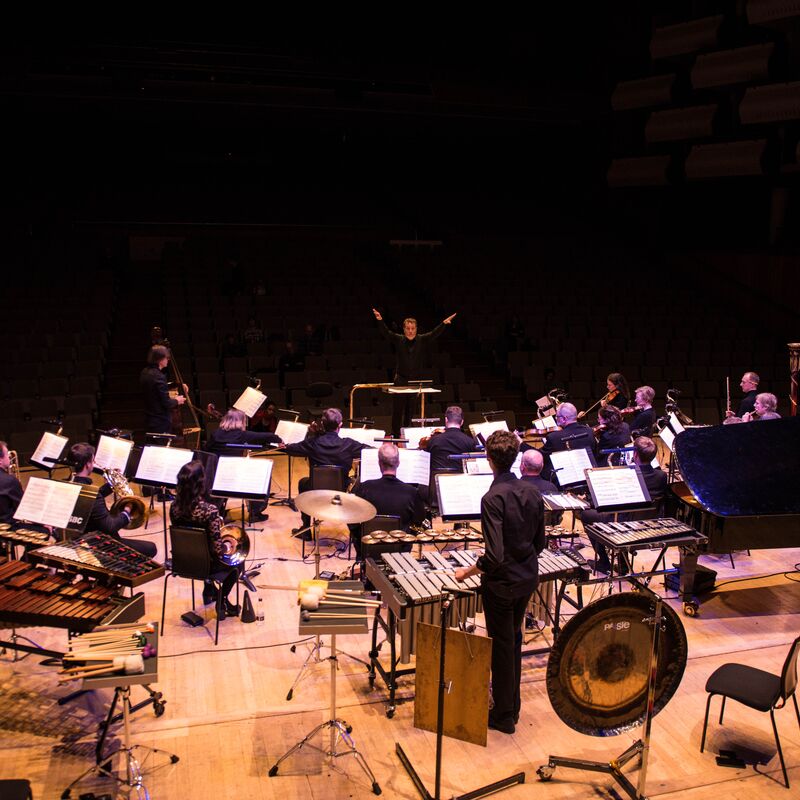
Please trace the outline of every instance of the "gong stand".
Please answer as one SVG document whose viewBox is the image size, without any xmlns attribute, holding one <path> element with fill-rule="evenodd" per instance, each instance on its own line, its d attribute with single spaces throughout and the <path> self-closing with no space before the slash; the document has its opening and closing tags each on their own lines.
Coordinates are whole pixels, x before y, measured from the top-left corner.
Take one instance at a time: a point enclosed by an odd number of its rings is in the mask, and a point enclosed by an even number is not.
<svg viewBox="0 0 800 800">
<path fill-rule="evenodd" d="M 642 738 L 636 741 L 619 756 L 608 762 L 600 762 L 556 756 L 551 755 L 547 764 L 537 768 L 537 774 L 542 781 L 549 781 L 556 767 L 561 766 L 588 771 L 600 772 L 611 775 L 632 800 L 646 800 L 645 788 L 650 746 L 651 727 L 656 690 L 656 680 L 659 655 L 660 635 L 664 619 L 661 614 L 662 600 L 660 596 L 653 594 L 655 605 L 654 614 L 642 621 L 653 626 L 653 633 L 646 705 L 644 718 L 642 724 Z M 639 777 L 636 787 L 622 772 L 622 768 L 635 756 L 639 757 Z"/>
<path fill-rule="evenodd" d="M 455 589 L 451 589 L 442 599 L 440 610 L 440 624 L 439 677 L 437 701 L 436 748 L 435 765 L 435 790 L 433 796 L 427 789 L 399 743 L 396 744 L 396 753 L 423 800 L 441 800 L 441 777 L 445 695 L 448 690 L 448 682 L 445 676 L 446 633 L 449 610 L 454 600 Z M 525 773 L 521 772 L 511 776 L 463 794 L 454 796 L 452 800 L 477 800 L 494 794 L 511 786 L 525 782 Z M 460 591 L 458 593 L 469 595 L 474 592 Z"/>
</svg>

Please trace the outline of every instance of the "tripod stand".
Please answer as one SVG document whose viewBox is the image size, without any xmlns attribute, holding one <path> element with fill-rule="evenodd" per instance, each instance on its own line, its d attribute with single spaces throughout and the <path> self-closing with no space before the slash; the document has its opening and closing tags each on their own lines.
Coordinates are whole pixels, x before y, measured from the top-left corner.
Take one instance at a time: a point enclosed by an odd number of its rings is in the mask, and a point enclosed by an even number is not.
<svg viewBox="0 0 800 800">
<path fill-rule="evenodd" d="M 358 751 L 351 737 L 352 727 L 345 721 L 336 717 L 336 682 L 337 660 L 336 634 L 331 632 L 330 679 L 330 718 L 316 727 L 301 740 L 292 746 L 268 771 L 269 778 L 277 775 L 280 764 L 291 755 L 305 746 L 316 750 L 324 755 L 332 761 L 345 756 L 352 755 L 368 777 L 372 785 L 372 792 L 376 795 L 380 795 L 382 791 L 364 756 Z M 330 734 L 329 747 L 326 749 L 309 742 L 317 733 L 328 729 Z M 339 750 L 340 741 L 344 743 L 344 748 Z"/>
</svg>

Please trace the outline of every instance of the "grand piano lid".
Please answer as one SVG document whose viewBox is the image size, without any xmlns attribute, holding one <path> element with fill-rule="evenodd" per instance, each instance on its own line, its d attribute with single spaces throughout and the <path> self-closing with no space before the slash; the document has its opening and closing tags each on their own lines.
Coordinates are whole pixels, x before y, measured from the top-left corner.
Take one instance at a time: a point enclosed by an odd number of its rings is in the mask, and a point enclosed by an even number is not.
<svg viewBox="0 0 800 800">
<path fill-rule="evenodd" d="M 688 429 L 676 437 L 674 446 L 683 479 L 703 509 L 719 516 L 744 516 L 800 514 L 800 417 Z"/>
</svg>

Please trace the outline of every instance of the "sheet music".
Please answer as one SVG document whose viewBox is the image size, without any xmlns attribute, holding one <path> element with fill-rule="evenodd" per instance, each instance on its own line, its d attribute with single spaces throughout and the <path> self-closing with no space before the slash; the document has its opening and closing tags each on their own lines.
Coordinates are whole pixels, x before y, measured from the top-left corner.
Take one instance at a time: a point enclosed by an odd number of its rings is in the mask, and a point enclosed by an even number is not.
<svg viewBox="0 0 800 800">
<path fill-rule="evenodd" d="M 458 474 L 454 475 L 437 475 L 437 486 L 440 510 L 443 517 L 470 519 L 480 519 L 480 509 L 481 499 L 489 489 L 494 479 L 492 475 L 485 475 Z"/>
<path fill-rule="evenodd" d="M 681 422 L 679 421 L 675 412 L 670 412 L 669 416 L 669 420 L 670 426 L 676 435 L 682 433 L 685 429 Z"/>
<path fill-rule="evenodd" d="M 108 470 L 117 469 L 124 474 L 133 446 L 133 442 L 129 440 L 120 439 L 104 435 L 101 435 L 99 441 L 94 461 L 97 467 Z"/>
<path fill-rule="evenodd" d="M 557 427 L 554 415 L 549 415 L 542 418 L 534 420 L 534 428 L 539 431 L 554 429 Z"/>
<path fill-rule="evenodd" d="M 591 488 L 596 507 L 613 507 L 634 504 L 643 504 L 649 502 L 649 497 L 645 496 L 639 477 L 638 471 L 634 468 L 592 468 L 587 473 L 587 481 Z"/>
<path fill-rule="evenodd" d="M 402 482 L 414 484 L 428 485 L 430 478 L 430 454 L 423 450 L 411 450 L 403 448 L 398 450 L 400 458 L 397 477 Z M 380 478 L 381 474 L 378 462 L 378 449 L 364 449 L 361 453 L 360 480 L 362 483 L 366 481 Z"/>
<path fill-rule="evenodd" d="M 557 482 L 560 487 L 577 483 L 585 482 L 585 470 L 593 466 L 589 457 L 588 450 L 585 448 L 573 450 L 559 451 L 550 454 L 550 458 Z"/>
<path fill-rule="evenodd" d="M 264 496 L 268 495 L 272 471 L 274 463 L 270 458 L 260 458 L 222 457 L 218 459 L 212 490 L 215 493 L 232 493 Z"/>
<path fill-rule="evenodd" d="M 177 482 L 177 475 L 182 466 L 192 460 L 194 456 L 194 451 L 180 448 L 145 446 L 142 451 L 136 474 L 135 479 L 149 482 L 155 485 L 174 486 Z"/>
<path fill-rule="evenodd" d="M 263 393 L 251 387 L 247 387 L 233 405 L 234 408 L 245 413 L 248 418 L 252 418 L 267 399 Z"/>
<path fill-rule="evenodd" d="M 477 456 L 479 457 L 462 459 L 463 467 L 463 471 L 468 474 L 492 474 L 492 470 L 488 460 L 485 456 Z M 511 471 L 517 478 L 521 478 L 521 464 L 522 454 L 518 453 L 511 467 Z"/>
<path fill-rule="evenodd" d="M 537 408 L 542 410 L 543 413 L 547 409 L 552 409 L 553 402 L 549 396 L 545 395 L 545 396 L 539 398 L 535 401 Z"/>
<path fill-rule="evenodd" d="M 70 519 L 80 495 L 81 485 L 77 484 L 31 477 L 18 507 L 13 515 L 15 519 L 63 528 L 68 527 Z"/>
<path fill-rule="evenodd" d="M 61 457 L 66 447 L 68 441 L 67 437 L 54 434 L 49 432 L 45 432 L 42 437 L 30 459 L 32 463 L 39 465 L 49 470 L 56 466 L 54 462 L 43 461 L 45 457 L 57 459 Z"/>
<path fill-rule="evenodd" d="M 493 432 L 500 430 L 508 432 L 508 426 L 506 420 L 497 420 L 488 422 L 473 424 L 469 426 L 470 432 L 474 439 L 480 432 L 486 440 Z"/>
<path fill-rule="evenodd" d="M 349 438 L 373 448 L 379 447 L 381 443 L 374 440 L 378 438 L 386 438 L 386 434 L 385 430 L 357 428 L 348 428 L 342 427 L 339 431 L 340 437 Z"/>
<path fill-rule="evenodd" d="M 674 450 L 674 443 L 675 435 L 669 427 L 664 427 L 660 432 L 660 438 L 666 445 L 671 452 L 675 451 Z"/>
<path fill-rule="evenodd" d="M 549 505 L 549 510 L 572 509 L 584 509 L 590 507 L 587 503 L 581 499 L 568 494 L 542 494 L 547 508 Z"/>
<path fill-rule="evenodd" d="M 406 449 L 419 449 L 419 441 L 421 438 L 431 436 L 436 427 L 430 427 L 415 427 L 401 428 L 401 438 L 409 439 L 406 445 Z"/>
<path fill-rule="evenodd" d="M 279 419 L 275 433 L 285 444 L 292 444 L 301 442 L 305 439 L 308 429 L 308 424 L 288 421 Z"/>
</svg>

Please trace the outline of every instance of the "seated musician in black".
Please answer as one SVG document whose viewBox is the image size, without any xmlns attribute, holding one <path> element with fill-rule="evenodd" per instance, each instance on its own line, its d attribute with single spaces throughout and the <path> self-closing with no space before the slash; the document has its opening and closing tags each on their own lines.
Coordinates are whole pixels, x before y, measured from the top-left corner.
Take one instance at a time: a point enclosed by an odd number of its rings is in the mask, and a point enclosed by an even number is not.
<svg viewBox="0 0 800 800">
<path fill-rule="evenodd" d="M 428 439 L 423 448 L 431 454 L 430 470 L 449 469 L 460 469 L 460 464 L 449 458 L 450 455 L 457 455 L 472 451 L 476 447 L 474 438 L 461 430 L 463 422 L 463 412 L 460 407 L 455 405 L 447 408 L 445 412 L 445 427 L 444 431 L 432 434 Z"/>
<path fill-rule="evenodd" d="M 744 395 L 736 412 L 730 410 L 726 411 L 726 417 L 737 416 L 743 419 L 745 414 L 753 412 L 755 408 L 755 402 L 758 391 L 758 386 L 760 382 L 759 374 L 749 371 L 744 373 L 740 382 L 740 386 Z"/>
<path fill-rule="evenodd" d="M 542 494 L 559 494 L 562 492 L 553 483 L 540 476 L 544 466 L 544 459 L 540 451 L 536 449 L 529 449 L 522 454 L 521 461 L 521 480 L 534 486 Z M 545 524 L 550 525 L 560 524 L 563 517 L 563 511 L 545 511 Z"/>
<path fill-rule="evenodd" d="M 229 409 L 221 419 L 218 429 L 213 432 L 206 445 L 207 450 L 222 457 L 244 456 L 247 452 L 245 448 L 229 447 L 228 444 L 250 444 L 261 448 L 280 443 L 281 439 L 273 433 L 269 432 L 247 431 L 247 417 L 244 412 L 237 409 Z M 249 501 L 250 522 L 263 521 L 269 518 L 263 512 L 267 505 L 265 501 Z"/>
<path fill-rule="evenodd" d="M 22 486 L 15 476 L 10 473 L 10 455 L 7 445 L 4 441 L 0 441 L 0 522 L 11 524 L 15 523 L 13 515 L 20 503 L 23 493 Z"/>
<path fill-rule="evenodd" d="M 169 509 L 171 525 L 203 528 L 207 534 L 209 550 L 211 557 L 211 573 L 226 574 L 221 587 L 222 603 L 219 611 L 221 620 L 226 616 L 238 616 L 240 608 L 229 600 L 229 593 L 236 585 L 241 569 L 225 564 L 221 559 L 223 551 L 220 535 L 222 523 L 217 507 L 206 500 L 205 475 L 202 463 L 198 461 L 190 461 L 178 471 L 176 497 Z M 206 581 L 203 591 L 203 601 L 207 605 L 218 601 L 215 585 L 210 581 Z"/>
<path fill-rule="evenodd" d="M 400 481 L 396 476 L 400 460 L 398 446 L 386 442 L 378 450 L 378 462 L 381 473 L 381 478 L 363 482 L 356 487 L 354 494 L 366 500 L 374 505 L 378 515 L 395 516 L 399 517 L 397 527 L 408 532 L 410 524 L 418 525 L 423 521 L 426 511 L 418 486 Z M 357 559 L 361 559 L 361 544 L 360 525 L 351 525 L 350 528 Z M 409 544 L 406 549 L 411 549 Z"/>
<path fill-rule="evenodd" d="M 631 435 L 634 439 L 640 436 L 652 436 L 656 420 L 655 411 L 652 405 L 652 402 L 655 396 L 655 392 L 653 388 L 649 386 L 640 386 L 635 391 L 635 405 L 633 409 L 633 416 L 629 424 Z"/>
<path fill-rule="evenodd" d="M 149 558 L 156 557 L 157 548 L 154 543 L 140 539 L 124 539 L 118 533 L 130 522 L 132 506 L 125 505 L 119 514 L 111 514 L 106 506 L 105 497 L 112 493 L 112 488 L 106 483 L 99 491 L 94 503 L 86 528 L 86 532 L 98 531 L 114 538 Z M 91 476 L 95 465 L 94 461 L 95 449 L 87 443 L 77 443 L 70 448 L 68 458 L 75 468 L 73 482 L 88 485 L 92 484 Z"/>
<path fill-rule="evenodd" d="M 621 373 L 615 372 L 609 374 L 606 382 L 608 393 L 603 401 L 601 401 L 601 407 L 613 406 L 619 410 L 627 408 L 631 394 L 625 377 Z"/>
<path fill-rule="evenodd" d="M 624 422 L 618 408 L 609 405 L 599 410 L 598 415 L 598 434 L 595 449 L 596 461 L 598 465 L 618 465 L 624 461 L 621 453 L 611 454 L 602 453 L 604 450 L 627 447 L 631 442 L 631 433 L 628 424 Z"/>
<path fill-rule="evenodd" d="M 656 455 L 656 444 L 650 437 L 641 436 L 634 440 L 634 464 L 638 465 L 651 499 L 652 504 L 657 508 L 656 515 L 660 516 L 663 511 L 662 507 L 668 486 L 668 476 L 660 467 L 653 467 L 652 462 Z M 591 533 L 586 533 L 594 546 L 597 554 L 595 566 L 596 571 L 608 573 L 610 569 L 610 561 L 605 546 L 598 542 Z M 580 512 L 584 528 L 588 525 L 598 522 L 614 521 L 614 514 L 610 512 L 598 512 L 593 509 L 585 509 Z M 618 521 L 623 521 L 628 518 L 635 519 L 636 512 L 623 512 L 617 515 Z"/>
<path fill-rule="evenodd" d="M 145 431 L 151 433 L 169 433 L 172 427 L 171 420 L 171 414 L 172 410 L 185 403 L 187 398 L 179 395 L 175 398 L 170 398 L 166 378 L 163 371 L 168 366 L 170 357 L 168 348 L 162 345 L 153 345 L 148 352 L 147 365 L 142 371 L 140 377 L 140 384 L 142 388 L 145 412 Z"/>
<path fill-rule="evenodd" d="M 546 458 L 545 467 L 542 473 L 544 478 L 551 480 L 553 476 L 552 468 L 549 458 L 550 453 L 568 450 L 593 448 L 595 443 L 594 435 L 590 426 L 577 422 L 578 414 L 576 407 L 571 403 L 561 403 L 556 412 L 556 424 L 562 428 L 547 434 L 542 448 L 540 452 Z"/>
<path fill-rule="evenodd" d="M 320 423 L 323 433 L 309 433 L 304 441 L 283 446 L 290 456 L 300 456 L 308 458 L 310 467 L 328 465 L 342 467 L 346 487 L 349 483 L 348 477 L 352 467 L 353 459 L 359 457 L 360 452 L 366 445 L 349 438 L 338 436 L 342 423 L 342 412 L 336 408 L 328 408 L 323 412 Z M 311 477 L 300 478 L 297 489 L 300 493 L 311 490 Z M 310 517 L 301 513 L 302 528 L 292 530 L 293 534 L 301 534 L 308 538 L 302 531 L 310 526 Z"/>
</svg>

